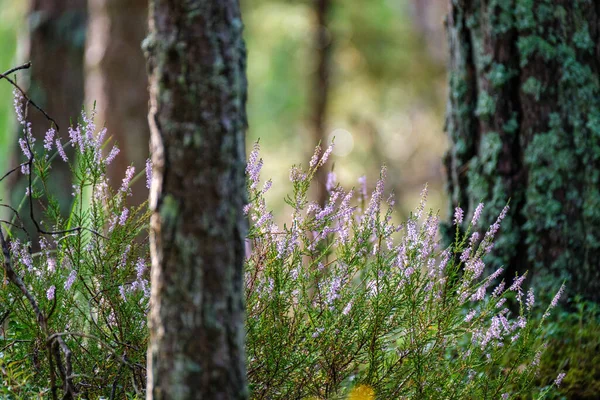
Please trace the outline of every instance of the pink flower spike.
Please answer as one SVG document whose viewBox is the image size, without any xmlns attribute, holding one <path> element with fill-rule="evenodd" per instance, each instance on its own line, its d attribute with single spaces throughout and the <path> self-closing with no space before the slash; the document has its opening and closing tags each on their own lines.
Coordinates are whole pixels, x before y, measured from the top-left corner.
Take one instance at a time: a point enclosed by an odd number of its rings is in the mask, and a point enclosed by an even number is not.
<svg viewBox="0 0 600 400">
<path fill-rule="evenodd" d="M 332 142 L 328 148 L 327 148 L 318 164 L 319 167 L 325 165 L 333 149 L 334 144 Z"/>
<path fill-rule="evenodd" d="M 49 300 L 53 300 L 55 297 L 55 291 L 56 289 L 54 285 L 53 285 L 47 290 L 46 295 L 47 299 Z"/>
<path fill-rule="evenodd" d="M 484 206 L 484 204 L 483 203 L 479 203 L 474 212 L 471 224 L 474 226 L 476 226 L 481 216 Z"/>
<path fill-rule="evenodd" d="M 61 158 L 64 162 L 68 162 L 68 159 L 65 152 L 63 147 L 60 141 L 61 140 L 57 138 L 56 141 L 57 150 Z"/>
<path fill-rule="evenodd" d="M 454 225 L 458 225 L 462 224 L 464 216 L 464 212 L 461 207 L 457 207 L 455 208 L 454 219 Z"/>
</svg>

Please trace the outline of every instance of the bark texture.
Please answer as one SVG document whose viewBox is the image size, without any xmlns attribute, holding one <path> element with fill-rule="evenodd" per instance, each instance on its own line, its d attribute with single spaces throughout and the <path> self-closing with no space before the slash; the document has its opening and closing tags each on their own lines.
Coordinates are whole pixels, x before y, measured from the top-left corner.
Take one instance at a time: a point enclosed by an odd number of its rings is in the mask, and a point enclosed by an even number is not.
<svg viewBox="0 0 600 400">
<path fill-rule="evenodd" d="M 327 108 L 329 94 L 331 61 L 332 53 L 332 42 L 330 30 L 328 28 L 331 5 L 330 0 L 315 0 L 315 10 L 316 18 L 315 37 L 316 69 L 314 77 L 313 86 L 312 131 L 314 136 L 313 143 L 314 145 L 311 151 L 320 143 L 324 151 L 327 146 L 326 130 Z M 328 170 L 327 165 L 318 169 L 314 177 L 315 184 L 314 187 L 316 200 L 321 206 L 326 203 L 328 195 L 326 189 Z"/>
<path fill-rule="evenodd" d="M 450 54 L 449 69 L 449 98 L 446 130 L 451 140 L 451 147 L 446 157 L 448 187 L 452 208 L 460 204 L 471 215 L 480 200 L 486 204 L 483 220 L 490 225 L 510 198 L 511 209 L 504 223 L 494 251 L 493 265 L 507 268 L 507 278 L 526 271 L 541 283 L 564 278 L 571 294 L 579 293 L 592 300 L 600 301 L 600 129 L 600 2 L 584 0 L 452 0 L 447 21 Z"/>
<path fill-rule="evenodd" d="M 238 0 L 202 0 L 179 2 L 155 0 L 150 3 L 150 33 L 145 42 L 150 70 L 150 116 L 153 177 L 150 199 L 152 211 L 151 228 L 152 283 L 147 399 L 246 399 L 248 395 L 245 370 L 243 280 L 244 239 L 247 227 L 242 208 L 246 201 L 245 184 L 246 77 L 245 70 L 246 55 Z"/>
<path fill-rule="evenodd" d="M 133 164 L 138 172 L 143 170 L 149 154 L 149 129 L 147 120 L 148 102 L 146 63 L 141 45 L 147 33 L 148 7 L 148 0 L 89 0 L 89 12 L 88 37 L 86 55 L 86 105 L 91 106 L 96 101 L 97 121 L 99 126 L 104 125 L 120 149 L 120 154 L 108 168 L 107 173 L 111 183 L 115 188 L 119 188 L 127 166 Z M 144 179 L 140 179 L 132 185 L 133 196 L 127 200 L 136 206 L 149 198 Z"/>
</svg>

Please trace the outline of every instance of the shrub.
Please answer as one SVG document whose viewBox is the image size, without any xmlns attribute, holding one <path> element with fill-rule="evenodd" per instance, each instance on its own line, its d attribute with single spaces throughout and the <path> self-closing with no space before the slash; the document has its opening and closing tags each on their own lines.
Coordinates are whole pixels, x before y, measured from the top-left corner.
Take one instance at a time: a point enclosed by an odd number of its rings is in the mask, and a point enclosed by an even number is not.
<svg viewBox="0 0 600 400">
<path fill-rule="evenodd" d="M 525 294 L 521 286 L 524 276 L 516 277 L 505 291 L 504 281 L 497 283 L 501 270 L 484 278 L 484 258 L 491 250 L 505 210 L 483 236 L 478 232 L 478 213 L 461 234 L 462 210 L 456 211 L 456 242 L 448 249 L 439 249 L 437 237 L 438 215 L 425 211 L 426 191 L 416 212 L 402 225 L 394 222 L 393 195 L 384 200 L 385 168 L 370 197 L 363 178 L 358 191 L 345 191 L 330 174 L 328 204 L 320 205 L 307 201 L 311 179 L 332 151 L 330 146 L 322 156 L 318 148 L 307 169 L 295 165 L 290 172 L 294 192 L 286 199 L 292 211 L 292 220 L 279 228 L 263 197 L 272 182 L 261 185 L 259 175 L 262 164 L 257 143 L 249 158 L 247 167 L 250 202 L 245 209 L 251 223 L 247 244 L 246 276 L 248 373 L 253 399 L 396 398 L 516 398 L 530 386 L 542 353 L 541 324 L 529 319 L 534 302 L 532 290 Z M 68 130 L 70 141 L 60 137 L 54 128 L 49 129 L 42 147 L 36 145 L 26 118 L 28 101 L 18 90 L 15 104 L 23 135 L 19 140 L 25 159 L 19 169 L 28 179 L 27 197 L 0 229 L 4 278 L 0 293 L 2 327 L 0 339 L 1 387 L 6 398 L 142 398 L 145 382 L 146 318 L 149 292 L 147 227 L 149 214 L 145 206 L 130 208 L 126 202 L 135 172 L 130 166 L 118 190 L 112 191 L 104 171 L 119 150 L 104 151 L 106 130 L 96 130 L 92 114 L 83 113 L 80 122 Z M 48 191 L 52 162 L 70 162 L 74 180 L 73 201 L 69 217 L 61 218 L 57 202 Z M 41 237 L 35 254 L 22 221 L 28 213 Z M 516 297 L 520 311 L 514 315 L 505 305 L 508 296 Z M 62 147 L 74 146 L 77 159 L 68 161 Z M 44 214 L 34 215 L 33 201 L 39 203 Z"/>
<path fill-rule="evenodd" d="M 372 390 L 379 398 L 458 398 L 462 399 L 515 398 L 527 390 L 538 368 L 543 344 L 540 338 L 541 323 L 528 319 L 535 302 L 532 289 L 525 295 L 521 286 L 525 277 L 517 275 L 506 290 L 504 280 L 496 285 L 501 269 L 484 278 L 484 256 L 492 251 L 494 239 L 508 206 L 482 236 L 477 229 L 482 204 L 462 235 L 459 227 L 463 221 L 462 209 L 455 210 L 456 239 L 451 248 L 440 250 L 437 238 L 438 215 L 425 212 L 426 189 L 419 206 L 403 225 L 393 223 L 393 195 L 384 202 L 384 168 L 372 194 L 368 197 L 364 178 L 356 196 L 354 190 L 346 191 L 335 183 L 335 175 L 330 174 L 327 186 L 329 201 L 322 206 L 308 201 L 307 195 L 314 172 L 325 163 L 332 147 L 321 156 L 318 147 L 307 170 L 294 166 L 290 175 L 294 189 L 286 201 L 292 210 L 292 221 L 280 228 L 269 211 L 263 194 L 272 186 L 269 180 L 261 187 L 258 174 L 262 165 L 256 144 L 248 162 L 250 203 L 246 209 L 252 223 L 248 238 L 251 249 L 246 268 L 248 371 L 254 399 L 331 398 L 355 396 L 356 390 Z M 508 296 L 515 297 L 520 310 L 516 316 L 505 306 Z M 558 294 L 550 306 L 556 306 Z"/>
</svg>

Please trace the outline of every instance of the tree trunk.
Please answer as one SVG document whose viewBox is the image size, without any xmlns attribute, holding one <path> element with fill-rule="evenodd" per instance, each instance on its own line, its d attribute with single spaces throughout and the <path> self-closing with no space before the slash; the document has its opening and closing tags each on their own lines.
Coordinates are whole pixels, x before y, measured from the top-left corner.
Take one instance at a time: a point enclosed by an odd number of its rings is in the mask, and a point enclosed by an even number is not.
<svg viewBox="0 0 600 400">
<path fill-rule="evenodd" d="M 148 145 L 150 136 L 147 119 L 148 101 L 146 66 L 141 44 L 147 33 L 148 0 L 89 0 L 89 24 L 86 57 L 86 103 L 89 107 L 96 101 L 98 126 L 104 125 L 120 149 L 120 154 L 108 168 L 107 174 L 112 185 L 117 189 L 121 184 L 127 166 L 133 164 L 138 172 L 143 170 L 149 153 Z M 132 187 L 132 196 L 129 201 L 135 205 L 139 205 L 149 197 L 144 178 L 140 179 Z"/>
<path fill-rule="evenodd" d="M 30 4 L 28 16 L 29 29 L 23 53 L 31 62 L 29 81 L 27 87 L 28 95 L 58 123 L 62 138 L 68 138 L 67 130 L 72 119 L 77 120 L 82 107 L 84 94 L 83 66 L 86 32 L 87 0 L 33 0 Z M 63 215 L 67 217 L 71 204 L 72 182 L 71 171 L 66 163 L 58 162 L 53 164 L 53 186 L 47 189 L 57 198 Z M 32 123 L 32 134 L 37 140 L 36 146 L 42 146 L 44 136 L 50 125 L 47 119 L 38 111 L 30 107 L 27 120 Z M 8 192 L 13 194 L 11 200 L 13 204 L 19 204 L 25 193 L 27 179 L 14 173 L 14 178 L 8 182 Z M 25 159 L 16 143 L 14 149 L 15 159 L 10 165 L 17 165 Z M 32 224 L 27 224 L 34 250 L 37 248 L 37 235 Z M 35 211 L 36 219 L 41 219 L 41 210 L 36 204 Z M 65 149 L 70 157 L 74 154 L 69 147 Z"/>
<path fill-rule="evenodd" d="M 151 229 L 152 281 L 147 399 L 246 399 L 248 395 L 245 370 L 243 280 L 244 239 L 247 228 L 242 208 L 246 201 L 245 184 L 246 77 L 245 72 L 246 55 L 238 0 L 200 0 L 181 2 L 155 0 L 150 2 L 150 34 L 146 41 L 150 74 L 150 116 L 153 176 L 150 200 L 152 210 Z"/>
<path fill-rule="evenodd" d="M 486 1 L 452 0 L 447 22 L 450 55 L 447 130 L 452 146 L 446 157 L 448 185 L 452 208 L 460 204 L 471 215 L 478 202 L 487 204 L 483 219 L 489 225 L 510 198 L 511 209 L 503 225 L 491 262 L 495 266 L 506 266 L 508 278 L 527 270 L 540 282 L 547 282 L 547 278 L 567 279 L 567 287 L 571 294 L 579 293 L 592 300 L 600 301 L 600 125 L 600 2 L 577 0 Z"/>
<path fill-rule="evenodd" d="M 315 42 L 316 62 L 317 66 L 313 83 L 313 94 L 312 129 L 314 137 L 312 150 L 320 143 L 323 148 L 327 147 L 326 138 L 326 123 L 328 96 L 329 92 L 332 49 L 331 36 L 330 30 L 328 29 L 331 4 L 330 0 L 315 0 L 316 27 L 315 28 Z M 328 170 L 326 165 L 318 169 L 314 177 L 314 182 L 315 198 L 318 203 L 323 206 L 327 200 L 328 196 L 326 189 Z"/>
</svg>

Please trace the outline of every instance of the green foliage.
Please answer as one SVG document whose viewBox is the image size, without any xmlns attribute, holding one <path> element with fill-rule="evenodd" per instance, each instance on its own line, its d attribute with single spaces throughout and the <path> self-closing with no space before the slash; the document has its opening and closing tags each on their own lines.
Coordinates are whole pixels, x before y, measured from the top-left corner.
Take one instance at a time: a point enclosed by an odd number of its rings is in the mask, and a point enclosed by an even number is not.
<svg viewBox="0 0 600 400">
<path fill-rule="evenodd" d="M 147 337 L 146 316 L 148 305 L 148 289 L 146 265 L 148 257 L 147 226 L 149 214 L 146 205 L 128 208 L 127 201 L 133 170 L 129 169 L 120 189 L 115 192 L 109 187 L 105 172 L 112 156 L 102 157 L 104 130 L 96 132 L 92 117 L 83 114 L 81 123 L 70 129 L 71 140 L 66 144 L 77 148 L 77 160 L 70 160 L 75 183 L 69 219 L 62 219 L 57 211 L 56 201 L 49 192 L 51 162 L 65 162 L 58 157 L 63 147 L 50 132 L 44 146 L 37 152 L 31 132 L 25 128 L 21 143 L 27 157 L 23 161 L 31 172 L 29 190 L 31 199 L 41 204 L 44 214 L 34 216 L 44 233 L 37 244 L 30 243 L 22 221 L 29 213 L 27 200 L 14 210 L 11 224 L 6 223 L 3 249 L 8 255 L 1 258 L 4 274 L 0 295 L 0 313 L 7 317 L 0 334 L 0 364 L 3 368 L 4 390 L 9 398 L 35 398 L 32 393 L 44 393 L 44 398 L 75 394 L 85 398 L 108 397 L 113 393 L 119 396 L 142 391 L 145 384 L 145 358 Z M 40 249 L 32 254 L 32 245 Z"/>
<path fill-rule="evenodd" d="M 502 271 L 482 279 L 484 261 L 506 209 L 482 238 L 474 225 L 469 224 L 465 234 L 457 228 L 455 244 L 442 252 L 437 249 L 437 215 L 424 212 L 425 200 L 403 225 L 397 226 L 392 223 L 393 197 L 389 197 L 387 208 L 383 203 L 385 169 L 370 198 L 360 188 L 357 203 L 350 204 L 354 190 L 346 192 L 330 178 L 328 203 L 322 207 L 307 200 L 307 192 L 316 169 L 323 164 L 318 149 L 307 170 L 297 166 L 289 173 L 295 190 L 286 200 L 292 211 L 292 222 L 280 229 L 267 208 L 264 194 L 270 187 L 269 181 L 261 187 L 258 176 L 262 164 L 256 146 L 248 164 L 250 203 L 246 210 L 253 223 L 249 235 L 250 251 L 246 271 L 247 319 L 247 345 L 249 377 L 253 398 L 285 399 L 294 398 L 342 398 L 358 387 L 367 387 L 381 398 L 457 398 L 466 399 L 517 398 L 528 390 L 538 366 L 543 344 L 540 338 L 542 322 L 529 319 L 534 300 L 531 291 L 524 300 L 520 285 L 525 277 L 517 277 L 506 291 L 503 282 L 486 296 L 487 290 Z M 515 298 L 522 306 L 514 319 L 504 304 L 508 297 Z"/>
<path fill-rule="evenodd" d="M 562 370 L 567 373 L 560 387 L 556 391 L 556 395 L 547 397 L 559 399 L 563 398 L 596 399 L 600 391 L 600 311 L 597 304 L 575 299 L 572 310 L 560 309 L 553 319 L 549 322 L 544 330 L 544 336 L 547 341 L 548 346 L 541 360 L 541 368 L 535 384 L 540 387 L 551 384 L 558 370 Z"/>
</svg>

